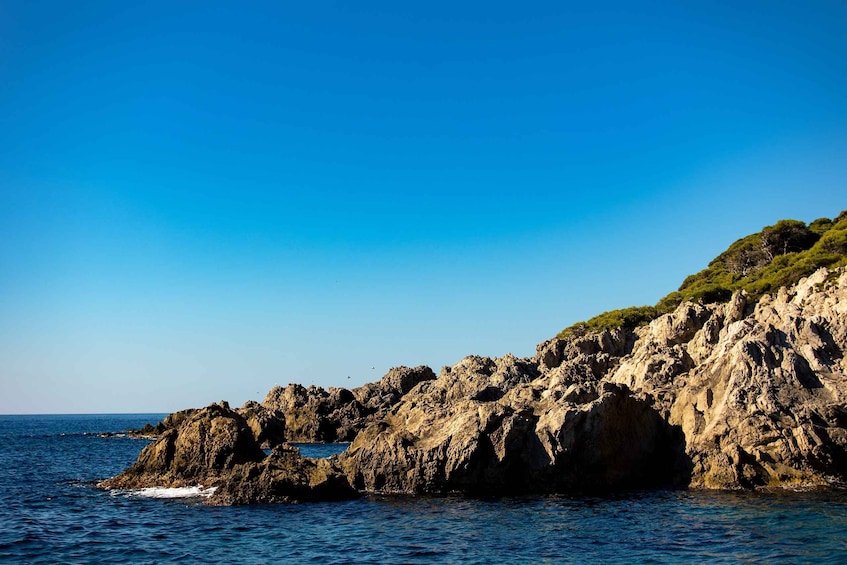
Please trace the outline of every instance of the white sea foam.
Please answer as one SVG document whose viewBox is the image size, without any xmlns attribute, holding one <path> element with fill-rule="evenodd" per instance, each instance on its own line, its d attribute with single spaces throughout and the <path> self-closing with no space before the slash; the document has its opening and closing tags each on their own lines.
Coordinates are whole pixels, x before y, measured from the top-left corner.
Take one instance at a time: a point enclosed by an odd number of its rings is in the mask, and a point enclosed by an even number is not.
<svg viewBox="0 0 847 565">
<path fill-rule="evenodd" d="M 136 489 L 125 491 L 116 491 L 134 496 L 148 498 L 159 498 L 166 499 L 173 498 L 210 497 L 215 491 L 217 487 L 204 488 L 201 484 L 196 486 L 167 488 L 161 487 L 155 487 Z"/>
</svg>

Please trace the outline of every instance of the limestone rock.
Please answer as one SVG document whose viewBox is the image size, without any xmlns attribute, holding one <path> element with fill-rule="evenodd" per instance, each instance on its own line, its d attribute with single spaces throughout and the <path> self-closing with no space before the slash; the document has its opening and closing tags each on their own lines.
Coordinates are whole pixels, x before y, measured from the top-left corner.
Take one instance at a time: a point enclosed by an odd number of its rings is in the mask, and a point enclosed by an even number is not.
<svg viewBox="0 0 847 565">
<path fill-rule="evenodd" d="M 431 368 L 424 366 L 412 368 L 402 366 L 390 369 L 378 382 L 366 384 L 353 390 L 354 397 L 372 413 L 382 412 L 392 407 L 405 395 L 421 382 L 432 380 L 436 378 Z"/>
<path fill-rule="evenodd" d="M 534 492 L 573 492 L 669 485 L 686 473 L 678 464 L 681 454 L 681 436 L 670 429 L 649 403 L 632 397 L 625 389 L 614 385 L 603 386 L 594 399 L 584 404 L 543 400 L 541 395 L 521 394 L 532 387 L 521 383 L 499 401 L 488 402 L 466 399 L 440 404 L 407 399 L 386 419 L 365 429 L 338 460 L 357 489 L 369 491 L 411 493 L 436 493 L 459 492 L 480 495 L 495 495 Z M 526 398 L 536 398 L 537 402 L 525 403 Z"/>
<path fill-rule="evenodd" d="M 180 424 L 187 418 L 194 414 L 198 410 L 191 408 L 172 413 L 168 415 L 160 422 L 155 425 L 147 424 L 142 428 L 135 430 L 128 430 L 127 433 L 132 436 L 153 439 L 157 438 L 162 434 L 169 430 L 176 428 Z"/>
<path fill-rule="evenodd" d="M 670 424 L 680 426 L 686 438 L 687 452 L 692 462 L 692 486 L 712 488 L 742 488 L 826 484 L 847 476 L 847 447 L 844 421 L 838 418 L 847 405 L 847 381 L 844 358 L 847 315 L 847 272 L 828 282 L 828 271 L 822 270 L 791 288 L 783 288 L 774 296 L 765 296 L 751 309 L 739 293 L 727 305 L 710 305 L 692 317 L 687 305 L 641 329 L 632 353 L 621 361 L 609 379 L 660 400 L 660 408 Z M 665 329 L 684 317 L 689 322 L 671 348 Z"/>
<path fill-rule="evenodd" d="M 286 388 L 274 387 L 260 404 L 268 409 L 283 415 L 286 441 L 295 442 L 326 442 L 349 441 L 356 431 L 358 421 L 368 414 L 356 400 L 351 391 L 341 388 L 331 388 L 327 390 L 317 386 L 304 387 L 298 384 L 289 384 Z"/>
<path fill-rule="evenodd" d="M 215 489 L 208 503 L 220 505 L 345 499 L 357 496 L 342 473 L 329 461 L 303 458 L 296 449 L 283 446 L 268 456 L 260 449 L 248 422 L 243 415 L 222 403 L 193 411 L 184 419 L 170 419 L 171 424 L 179 420 L 179 424 L 167 430 L 143 450 L 136 463 L 117 476 L 100 483 L 102 489 L 131 489 L 157 487 L 179 487 L 199 485 Z M 249 404 L 244 411 L 257 422 L 263 415 L 262 409 Z"/>
</svg>

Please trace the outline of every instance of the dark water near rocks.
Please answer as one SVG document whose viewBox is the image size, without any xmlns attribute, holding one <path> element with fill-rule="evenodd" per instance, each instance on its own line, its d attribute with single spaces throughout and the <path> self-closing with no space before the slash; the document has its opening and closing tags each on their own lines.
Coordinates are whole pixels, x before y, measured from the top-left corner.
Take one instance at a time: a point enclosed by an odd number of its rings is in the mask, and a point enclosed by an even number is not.
<svg viewBox="0 0 847 565">
<path fill-rule="evenodd" d="M 641 493 L 606 498 L 538 497 L 495 499 L 365 497 L 357 501 L 283 506 L 209 507 L 192 498 L 168 499 L 143 497 L 132 493 L 109 493 L 93 488 L 96 481 L 117 473 L 134 461 L 146 441 L 125 437 L 99 437 L 97 433 L 135 428 L 164 416 L 102 415 L 94 416 L 0 416 L 0 561 L 34 563 L 164 563 L 168 562 L 319 563 L 490 563 L 494 562 L 567 563 L 602 562 L 606 563 L 779 562 L 847 563 L 847 496 L 846 492 L 758 494 L 682 492 Z"/>
</svg>

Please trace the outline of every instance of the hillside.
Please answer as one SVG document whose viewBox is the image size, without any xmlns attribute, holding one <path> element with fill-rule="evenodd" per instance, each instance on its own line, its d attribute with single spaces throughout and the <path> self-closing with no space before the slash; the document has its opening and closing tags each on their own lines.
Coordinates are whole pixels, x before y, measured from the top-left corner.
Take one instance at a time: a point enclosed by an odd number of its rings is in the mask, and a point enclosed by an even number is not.
<svg viewBox="0 0 847 565">
<path fill-rule="evenodd" d="M 808 224 L 795 220 L 783 220 L 736 241 L 725 251 L 712 260 L 706 269 L 687 277 L 677 291 L 671 292 L 653 306 L 636 306 L 604 312 L 588 320 L 571 325 L 560 332 L 557 337 L 582 335 L 588 331 L 621 328 L 634 328 L 648 323 L 661 315 L 672 311 L 683 302 L 689 301 L 705 304 L 728 302 L 735 290 L 744 290 L 752 300 L 786 286 L 792 285 L 822 267 L 833 269 L 847 264 L 847 209 L 834 219 L 820 218 Z"/>
</svg>

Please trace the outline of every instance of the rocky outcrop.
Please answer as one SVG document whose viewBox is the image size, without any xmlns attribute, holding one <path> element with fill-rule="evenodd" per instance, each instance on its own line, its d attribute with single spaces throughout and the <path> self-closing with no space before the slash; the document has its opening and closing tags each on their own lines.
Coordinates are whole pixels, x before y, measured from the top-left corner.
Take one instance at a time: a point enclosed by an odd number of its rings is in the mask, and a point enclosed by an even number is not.
<svg viewBox="0 0 847 565">
<path fill-rule="evenodd" d="M 117 476 L 104 482 L 104 488 L 141 488 L 154 486 L 167 487 L 179 487 L 200 484 L 210 486 L 221 476 L 232 470 L 238 464 L 261 461 L 266 456 L 258 445 L 248 424 L 242 416 L 223 403 L 211 405 L 203 409 L 194 411 L 176 426 L 167 430 L 152 443 L 143 449 L 136 463 Z"/>
<path fill-rule="evenodd" d="M 847 365 L 843 353 L 847 347 L 847 274 L 822 271 L 753 305 L 739 292 L 727 304 L 707 305 L 688 303 L 636 330 L 623 329 L 543 342 L 534 359 L 468 357 L 442 372 L 438 379 L 416 387 L 382 420 L 365 429 L 340 460 L 355 487 L 371 491 L 409 492 L 550 492 L 673 485 L 713 488 L 741 488 L 824 485 L 847 478 Z"/>
<path fill-rule="evenodd" d="M 155 425 L 147 424 L 141 428 L 127 431 L 128 435 L 149 439 L 155 439 L 167 431 L 175 428 L 187 418 L 196 412 L 196 409 L 191 408 L 179 411 L 168 415 L 160 422 Z"/>
<path fill-rule="evenodd" d="M 399 493 L 438 493 L 461 492 L 479 495 L 495 495 L 534 492 L 564 492 L 604 490 L 674 484 L 679 454 L 679 438 L 647 402 L 632 397 L 625 388 L 606 383 L 585 396 L 577 395 L 569 400 L 544 393 L 542 387 L 522 386 L 498 400 L 480 400 L 474 395 L 446 404 L 434 402 L 431 393 L 404 403 L 388 417 L 363 431 L 339 459 L 354 486 L 360 490 Z"/>
<path fill-rule="evenodd" d="M 610 381 L 626 384 L 643 395 L 655 397 L 659 409 L 671 424 L 680 426 L 686 438 L 686 450 L 692 461 L 692 487 L 735 488 L 827 484 L 834 480 L 843 480 L 847 471 L 847 382 L 844 357 L 847 322 L 847 274 L 843 273 L 833 279 L 825 269 L 791 287 L 751 305 L 740 292 L 728 304 L 705 307 L 688 304 L 636 331 L 638 339 L 632 352 L 609 377 Z"/>
<path fill-rule="evenodd" d="M 356 495 L 343 474 L 328 461 L 317 461 L 301 457 L 294 448 L 275 450 L 268 457 L 260 447 L 250 425 L 243 415 L 223 403 L 211 405 L 201 410 L 194 410 L 173 427 L 164 431 L 155 441 L 143 449 L 136 463 L 117 476 L 100 483 L 102 489 L 134 489 L 156 487 L 180 487 L 200 485 L 214 489 L 214 493 L 208 501 L 212 504 L 239 504 L 269 502 L 289 502 L 311 500 L 335 500 L 349 498 Z M 252 416 L 262 412 L 251 406 Z"/>
<path fill-rule="evenodd" d="M 262 406 L 283 415 L 286 440 L 294 442 L 325 442 L 348 441 L 355 435 L 358 423 L 367 415 L 365 410 L 356 400 L 351 391 L 343 388 L 331 388 L 327 390 L 317 386 L 304 387 L 298 384 L 290 384 L 284 388 L 278 386 L 273 388 L 262 402 Z"/>
<path fill-rule="evenodd" d="M 400 366 L 389 370 L 379 381 L 366 384 L 353 390 L 353 394 L 357 402 L 371 414 L 382 414 L 396 404 L 419 383 L 435 379 L 435 375 L 431 368 L 424 366 L 412 368 Z"/>
<path fill-rule="evenodd" d="M 202 461 L 200 467 L 217 479 L 221 502 L 280 501 L 327 492 L 340 497 L 350 495 L 349 486 L 368 492 L 498 494 L 532 492 L 574 492 L 666 486 L 731 489 L 829 485 L 847 478 L 847 270 L 822 271 L 755 303 L 739 292 L 726 304 L 686 304 L 642 327 L 548 340 L 539 345 L 533 358 L 469 356 L 436 375 L 427 367 L 393 369 L 379 381 L 353 390 L 290 386 L 274 388 L 261 404 L 249 403 L 239 411 L 216 415 L 234 422 L 218 424 L 225 442 L 198 430 L 211 426 L 207 411 L 174 414 L 158 441 L 145 450 L 135 465 L 111 481 L 129 484 L 149 469 L 175 483 L 194 481 L 199 475 L 189 461 Z M 279 448 L 268 458 L 256 456 L 257 440 L 277 445 L 282 436 L 289 441 L 354 440 L 347 451 L 332 461 L 310 462 Z"/>
<path fill-rule="evenodd" d="M 273 388 L 260 405 L 284 416 L 285 440 L 292 442 L 340 442 L 351 441 L 364 426 L 381 417 L 418 383 L 436 378 L 430 367 L 420 367 L 414 368 L 402 367 L 393 368 L 379 381 L 352 390 L 332 387 L 325 389 L 316 386 L 304 387 L 298 384 L 290 384 L 284 388 L 278 386 Z"/>
<path fill-rule="evenodd" d="M 499 359 L 472 356 L 443 369 L 437 380 L 420 383 L 382 420 L 366 428 L 339 460 L 354 486 L 365 491 L 416 493 L 464 492 L 478 494 L 580 491 L 675 484 L 685 472 L 680 450 L 681 437 L 672 430 L 648 402 L 634 398 L 625 387 L 599 382 L 596 377 L 568 375 L 530 359 L 522 359 L 509 355 Z M 580 355 L 608 355 L 601 346 L 584 348 L 579 353 L 549 342 L 539 348 L 552 365 Z"/>
</svg>

